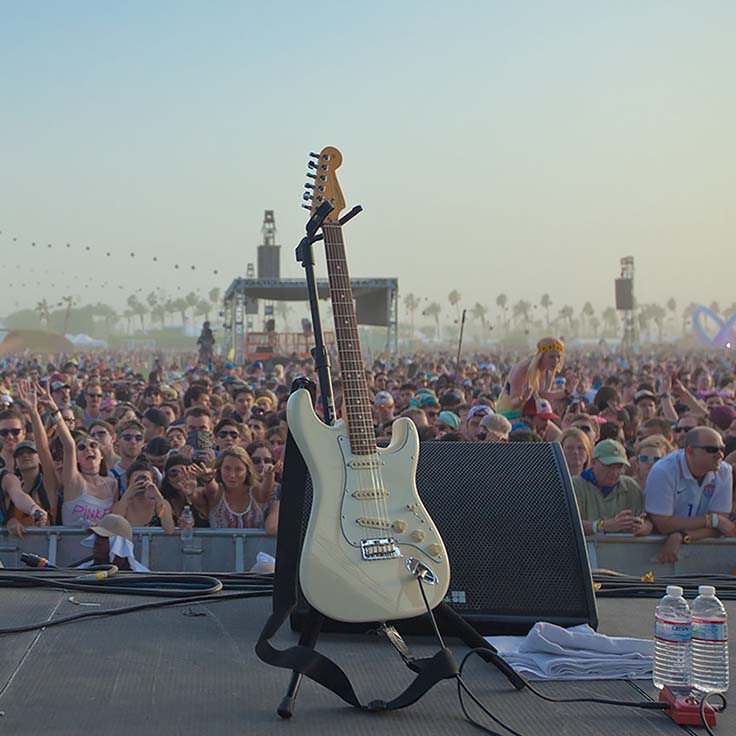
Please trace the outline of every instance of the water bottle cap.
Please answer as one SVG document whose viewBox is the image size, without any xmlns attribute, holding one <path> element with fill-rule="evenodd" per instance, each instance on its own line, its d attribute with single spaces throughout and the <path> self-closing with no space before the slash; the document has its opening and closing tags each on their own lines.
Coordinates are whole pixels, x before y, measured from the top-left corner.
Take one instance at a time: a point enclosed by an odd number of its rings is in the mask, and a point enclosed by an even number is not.
<svg viewBox="0 0 736 736">
<path fill-rule="evenodd" d="M 673 597 L 681 597 L 683 594 L 683 587 L 671 585 L 666 587 L 666 595 Z"/>
<path fill-rule="evenodd" d="M 715 596 L 716 590 L 714 586 L 705 585 L 701 585 L 698 589 L 699 595 L 710 596 Z"/>
</svg>

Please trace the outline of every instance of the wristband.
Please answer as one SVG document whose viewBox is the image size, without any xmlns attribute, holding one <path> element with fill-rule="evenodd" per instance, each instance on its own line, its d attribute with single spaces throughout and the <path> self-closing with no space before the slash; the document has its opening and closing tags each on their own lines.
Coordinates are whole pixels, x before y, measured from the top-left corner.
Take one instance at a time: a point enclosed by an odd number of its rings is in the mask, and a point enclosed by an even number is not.
<svg viewBox="0 0 736 736">
<path fill-rule="evenodd" d="M 718 528 L 719 522 L 719 517 L 717 513 L 712 513 L 710 514 L 711 518 L 711 528 L 716 529 Z"/>
</svg>

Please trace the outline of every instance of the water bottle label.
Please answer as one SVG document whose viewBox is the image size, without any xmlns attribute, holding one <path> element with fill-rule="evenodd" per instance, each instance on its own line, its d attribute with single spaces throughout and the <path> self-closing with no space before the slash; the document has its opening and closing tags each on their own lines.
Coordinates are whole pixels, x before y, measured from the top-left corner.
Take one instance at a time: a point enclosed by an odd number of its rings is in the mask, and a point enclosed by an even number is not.
<svg viewBox="0 0 736 736">
<path fill-rule="evenodd" d="M 691 628 L 688 623 L 674 622 L 656 617 L 655 622 L 655 638 L 662 641 L 674 643 L 682 643 L 689 642 L 691 638 Z"/>
<path fill-rule="evenodd" d="M 712 642 L 727 642 L 727 631 L 725 622 L 716 622 L 697 619 L 693 619 L 692 634 L 693 639 Z"/>
</svg>

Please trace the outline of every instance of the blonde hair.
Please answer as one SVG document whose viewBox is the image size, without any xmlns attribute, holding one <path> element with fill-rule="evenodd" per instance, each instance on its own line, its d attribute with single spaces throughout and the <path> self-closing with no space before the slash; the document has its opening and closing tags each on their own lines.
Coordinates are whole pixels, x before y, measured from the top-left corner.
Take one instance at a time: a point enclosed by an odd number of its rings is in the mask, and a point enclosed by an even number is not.
<svg viewBox="0 0 736 736">
<path fill-rule="evenodd" d="M 540 363 L 547 352 L 556 351 L 560 354 L 560 361 L 557 371 L 561 370 L 564 364 L 564 355 L 565 347 L 561 340 L 555 337 L 549 336 L 540 339 L 537 344 L 537 351 L 531 360 L 527 371 L 526 382 L 535 396 L 538 395 L 541 389 L 541 382 L 543 372 L 540 367 Z"/>
<path fill-rule="evenodd" d="M 675 446 L 662 435 L 660 434 L 654 434 L 642 439 L 638 445 L 638 450 L 641 451 L 641 448 L 646 445 L 653 445 L 665 455 L 669 454 L 675 450 Z"/>
<path fill-rule="evenodd" d="M 586 433 L 575 427 L 571 427 L 565 430 L 564 430 L 560 437 L 560 446 L 562 447 L 567 439 L 573 438 L 581 441 L 586 451 L 586 461 L 583 468 L 586 469 L 592 464 L 592 444 Z"/>
<path fill-rule="evenodd" d="M 242 462 L 246 467 L 246 477 L 244 482 L 246 486 L 253 486 L 255 479 L 255 472 L 254 465 L 250 456 L 245 449 L 239 446 L 233 446 L 222 451 L 218 456 L 214 464 L 215 474 L 215 478 L 218 483 L 222 485 L 221 467 L 225 459 L 229 457 L 234 457 Z"/>
</svg>

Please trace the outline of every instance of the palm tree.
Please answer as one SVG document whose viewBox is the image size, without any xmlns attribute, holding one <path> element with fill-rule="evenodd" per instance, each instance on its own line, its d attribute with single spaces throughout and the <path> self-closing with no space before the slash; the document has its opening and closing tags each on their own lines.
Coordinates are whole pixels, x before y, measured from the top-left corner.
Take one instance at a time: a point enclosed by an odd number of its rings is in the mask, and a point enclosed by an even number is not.
<svg viewBox="0 0 736 736">
<path fill-rule="evenodd" d="M 599 331 L 601 325 L 601 321 L 598 317 L 594 315 L 590 320 L 590 325 L 592 332 L 593 337 L 598 337 Z"/>
<path fill-rule="evenodd" d="M 517 325 L 520 319 L 523 321 L 524 329 L 528 329 L 529 317 L 529 312 L 531 308 L 531 303 L 525 300 L 521 300 L 514 304 L 512 310 L 513 319 Z"/>
<path fill-rule="evenodd" d="M 221 292 L 220 288 L 215 287 L 211 289 L 208 293 L 208 297 L 213 306 L 219 306 L 220 300 L 220 296 Z"/>
<path fill-rule="evenodd" d="M 404 298 L 404 306 L 407 313 L 409 314 L 412 333 L 413 336 L 415 332 L 415 313 L 419 306 L 419 300 L 413 293 L 409 293 Z"/>
<path fill-rule="evenodd" d="M 581 312 L 581 326 L 583 331 L 585 330 L 585 326 L 590 320 L 594 315 L 594 309 L 591 303 L 588 300 L 583 306 Z"/>
<path fill-rule="evenodd" d="M 145 315 L 148 311 L 145 305 L 140 301 L 136 295 L 132 295 L 128 297 L 127 302 L 129 308 L 133 315 L 139 317 L 141 326 L 141 331 L 143 331 L 145 327 L 144 320 Z"/>
<path fill-rule="evenodd" d="M 496 300 L 496 304 L 500 311 L 499 323 L 504 324 L 506 334 L 508 335 L 508 321 L 506 318 L 506 313 L 508 301 L 508 297 L 502 293 L 497 296 Z"/>
<path fill-rule="evenodd" d="M 173 310 L 180 313 L 182 326 L 186 326 L 186 311 L 188 307 L 187 301 L 182 298 L 178 298 L 171 303 Z"/>
<path fill-rule="evenodd" d="M 211 310 L 212 306 L 208 300 L 204 299 L 200 299 L 196 304 L 193 309 L 195 316 L 204 316 L 205 320 L 209 321 L 209 314 Z"/>
<path fill-rule="evenodd" d="M 601 314 L 604 326 L 604 332 L 611 337 L 616 337 L 618 333 L 619 318 L 616 310 L 612 306 L 608 306 Z"/>
<path fill-rule="evenodd" d="M 49 325 L 50 317 L 49 308 L 50 306 L 45 298 L 42 301 L 38 302 L 35 309 L 39 314 L 40 321 L 44 323 L 47 330 L 49 329 Z"/>
<path fill-rule="evenodd" d="M 567 320 L 568 325 L 571 331 L 573 328 L 573 321 L 574 311 L 571 305 L 564 305 L 559 312 L 559 317 L 564 320 Z"/>
<path fill-rule="evenodd" d="M 163 330 L 166 316 L 166 308 L 164 304 L 158 303 L 152 307 L 150 312 L 152 321 L 158 321 Z"/>
<path fill-rule="evenodd" d="M 114 308 L 104 303 L 99 302 L 93 306 L 93 314 L 97 315 L 103 318 L 107 334 L 110 335 L 112 331 L 112 326 L 119 320 L 119 316 Z"/>
<path fill-rule="evenodd" d="M 448 294 L 448 300 L 450 303 L 450 305 L 455 307 L 457 312 L 457 317 L 459 323 L 460 320 L 460 311 L 459 304 L 461 300 L 461 294 L 455 288 Z"/>
<path fill-rule="evenodd" d="M 186 307 L 190 309 L 192 318 L 193 320 L 194 313 L 194 309 L 199 302 L 199 298 L 196 293 L 192 291 L 187 294 L 184 298 L 186 303 Z"/>
<path fill-rule="evenodd" d="M 130 334 L 132 333 L 132 320 L 135 315 L 135 313 L 132 309 L 128 309 L 124 311 L 123 316 L 127 321 L 127 333 Z"/>
<path fill-rule="evenodd" d="M 540 301 L 540 305 L 545 309 L 546 313 L 546 326 L 549 327 L 550 325 L 550 319 L 549 310 L 552 305 L 552 301 L 548 293 L 542 295 Z"/>
<path fill-rule="evenodd" d="M 688 327 L 693 317 L 693 313 L 697 307 L 695 303 L 691 302 L 683 309 L 682 316 L 682 332 L 683 336 L 686 336 Z"/>
<path fill-rule="evenodd" d="M 658 304 L 651 304 L 649 307 L 649 313 L 657 328 L 658 334 L 658 340 L 661 344 L 663 340 L 664 322 L 667 312 L 665 308 Z"/>
<path fill-rule="evenodd" d="M 432 302 L 424 309 L 423 314 L 425 316 L 430 316 L 434 318 L 436 329 L 436 336 L 439 340 L 440 334 L 440 324 L 439 317 L 441 313 L 441 305 L 437 302 Z"/>
<path fill-rule="evenodd" d="M 487 330 L 487 316 L 488 308 L 477 301 L 470 310 L 471 318 L 481 321 L 481 324 L 484 337 Z"/>
<path fill-rule="evenodd" d="M 62 303 L 66 305 L 66 309 L 64 319 L 64 326 L 63 330 L 64 334 L 68 334 L 68 328 L 71 315 L 71 310 L 74 303 L 74 297 L 70 296 L 62 297 Z"/>
</svg>

